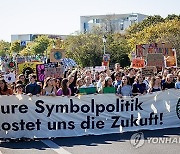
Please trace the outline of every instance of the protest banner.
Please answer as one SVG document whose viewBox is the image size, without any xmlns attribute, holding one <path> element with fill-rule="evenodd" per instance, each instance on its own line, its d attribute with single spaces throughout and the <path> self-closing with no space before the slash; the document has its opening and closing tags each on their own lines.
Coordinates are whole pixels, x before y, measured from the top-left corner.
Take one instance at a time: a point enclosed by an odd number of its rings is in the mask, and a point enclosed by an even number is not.
<svg viewBox="0 0 180 154">
<path fill-rule="evenodd" d="M 142 76 L 144 77 L 149 76 L 153 76 L 155 72 L 156 74 L 157 72 L 157 70 L 155 66 L 147 66 L 144 68 L 142 68 Z"/>
<path fill-rule="evenodd" d="M 144 59 L 135 58 L 133 59 L 131 64 L 132 68 L 141 68 L 145 67 L 145 63 Z"/>
<path fill-rule="evenodd" d="M 52 49 L 50 52 L 50 62 L 61 62 L 62 60 L 65 56 L 65 51 L 62 49 Z"/>
<path fill-rule="evenodd" d="M 147 54 L 147 66 L 151 66 L 162 67 L 164 66 L 164 58 L 163 54 L 159 53 L 154 53 L 152 54 Z"/>
<path fill-rule="evenodd" d="M 171 89 L 171 90 L 162 91 L 151 94 L 147 94 L 142 96 L 138 96 L 133 98 L 129 97 L 120 98 L 112 94 L 84 95 L 77 97 L 61 97 L 59 96 L 55 97 L 39 96 L 41 97 L 34 96 L 30 97 L 25 95 L 0 96 L 0 138 L 19 138 L 23 137 L 32 138 L 66 137 L 89 135 L 98 135 L 116 133 L 120 133 L 129 131 L 150 130 L 162 129 L 167 128 L 180 127 L 180 90 Z"/>
</svg>

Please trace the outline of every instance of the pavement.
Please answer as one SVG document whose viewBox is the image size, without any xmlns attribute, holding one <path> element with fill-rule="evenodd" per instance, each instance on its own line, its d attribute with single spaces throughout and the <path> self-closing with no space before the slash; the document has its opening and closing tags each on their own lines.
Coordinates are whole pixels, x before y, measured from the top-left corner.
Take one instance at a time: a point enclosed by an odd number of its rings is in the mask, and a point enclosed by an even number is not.
<svg viewBox="0 0 180 154">
<path fill-rule="evenodd" d="M 25 140 L 11 140 L 13 141 L 7 140 L 1 140 L 0 145 L 0 154 L 133 154 L 180 154 L 180 127 L 176 128 L 156 130 L 146 130 L 138 132 L 127 132 L 119 134 L 98 135 L 96 136 L 94 135 L 78 137 L 69 137 L 63 138 L 47 139 Z"/>
</svg>

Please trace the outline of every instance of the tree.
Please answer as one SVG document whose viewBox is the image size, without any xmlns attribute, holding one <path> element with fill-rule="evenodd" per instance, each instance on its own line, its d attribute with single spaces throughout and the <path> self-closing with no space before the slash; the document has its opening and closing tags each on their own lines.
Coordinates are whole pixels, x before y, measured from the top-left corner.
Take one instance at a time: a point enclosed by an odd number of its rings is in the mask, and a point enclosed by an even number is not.
<svg viewBox="0 0 180 154">
<path fill-rule="evenodd" d="M 18 40 L 19 41 L 15 41 L 11 43 L 10 50 L 11 54 L 14 53 L 19 54 L 20 52 L 24 47 L 21 47 L 20 45 L 20 41 Z"/>
<path fill-rule="evenodd" d="M 0 56 L 2 56 L 2 57 L 7 55 L 8 54 L 9 56 L 10 52 L 10 43 L 8 42 L 6 42 L 2 40 L 0 42 Z"/>
<path fill-rule="evenodd" d="M 80 66 L 84 67 L 88 66 L 92 66 L 101 65 L 103 52 L 102 47 L 102 38 L 98 35 L 94 34 L 90 33 L 92 34 L 80 34 L 76 36 L 71 36 L 65 40 L 65 46 L 66 56 L 75 60 Z"/>
<path fill-rule="evenodd" d="M 149 16 L 142 21 L 143 22 L 133 24 L 133 25 L 129 27 L 126 31 L 128 35 L 132 35 L 137 33 L 143 30 L 143 29 L 152 25 L 155 25 L 159 23 L 164 22 L 164 20 L 161 16 L 157 15 L 153 15 L 155 16 Z"/>
<path fill-rule="evenodd" d="M 168 42 L 172 43 L 173 47 L 175 48 L 177 52 L 178 62 L 180 65 L 180 43 L 179 45 L 180 39 L 180 20 L 178 20 L 178 18 L 173 19 L 175 20 L 168 20 L 164 22 L 156 24 L 157 25 L 152 25 L 143 29 L 143 30 L 135 34 L 128 38 L 128 42 L 132 50 L 135 50 L 135 45 L 140 44 L 145 44 L 159 42 Z"/>
<path fill-rule="evenodd" d="M 49 45 L 50 41 L 50 40 L 47 36 L 43 35 L 41 36 L 39 36 L 35 39 L 33 44 L 32 45 L 32 52 L 34 52 L 36 54 L 43 55 L 45 51 L 45 49 L 46 51 Z"/>
</svg>

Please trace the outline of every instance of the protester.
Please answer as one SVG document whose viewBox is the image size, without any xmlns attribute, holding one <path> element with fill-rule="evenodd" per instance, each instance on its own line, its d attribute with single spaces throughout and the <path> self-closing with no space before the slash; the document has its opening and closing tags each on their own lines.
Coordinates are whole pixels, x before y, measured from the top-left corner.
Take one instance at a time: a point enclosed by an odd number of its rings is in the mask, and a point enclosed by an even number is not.
<svg viewBox="0 0 180 154">
<path fill-rule="evenodd" d="M 56 95 L 59 96 L 66 96 L 70 97 L 71 95 L 71 89 L 69 87 L 68 80 L 69 79 L 65 78 L 62 80 L 61 87 L 61 88 L 57 90 L 57 91 Z"/>
<path fill-rule="evenodd" d="M 135 76 L 135 70 L 133 68 L 129 68 L 128 70 L 129 72 L 128 77 L 129 75 L 129 80 L 131 87 L 133 85 L 135 78 L 134 74 Z"/>
<path fill-rule="evenodd" d="M 122 74 L 119 72 L 118 72 L 114 74 L 115 78 L 115 81 L 113 82 L 113 86 L 117 89 L 120 84 L 121 84 Z"/>
<path fill-rule="evenodd" d="M 118 96 L 122 97 L 123 96 L 132 96 L 132 87 L 130 83 L 129 77 L 127 76 L 123 76 L 122 78 L 122 82 L 120 86 L 118 87 L 117 92 Z"/>
<path fill-rule="evenodd" d="M 29 84 L 27 84 L 27 86 L 25 88 L 25 93 L 31 96 L 32 95 L 40 95 L 41 91 L 41 89 L 40 85 L 37 84 L 36 79 L 36 75 L 34 74 L 30 74 L 29 77 Z"/>
<path fill-rule="evenodd" d="M 0 79 L 0 95 L 12 95 L 13 94 L 13 90 L 9 88 L 8 87 L 8 86 L 5 80 L 4 79 Z"/>
<path fill-rule="evenodd" d="M 164 90 L 168 89 L 175 88 L 175 84 L 173 80 L 174 80 L 173 77 L 173 75 L 172 74 L 168 74 L 166 78 L 166 81 L 163 83 L 162 88 Z"/>
<path fill-rule="evenodd" d="M 84 79 L 85 83 L 82 87 L 81 85 L 81 88 L 87 88 L 94 87 L 93 83 L 92 85 L 92 80 L 90 76 L 86 76 Z"/>
<path fill-rule="evenodd" d="M 146 94 L 147 90 L 146 92 L 146 85 L 147 84 L 143 83 L 143 78 L 141 74 L 138 74 L 135 79 L 135 82 L 132 87 L 133 87 L 132 90 L 132 92 L 134 96 L 144 94 Z"/>
<path fill-rule="evenodd" d="M 45 80 L 43 89 L 43 93 L 42 94 L 46 96 L 55 96 L 57 91 L 55 85 L 53 86 L 52 80 L 53 81 L 51 77 L 47 77 Z"/>
<path fill-rule="evenodd" d="M 13 94 L 24 94 L 23 89 L 24 88 L 22 84 L 17 84 L 15 88 L 15 93 Z"/>
<path fill-rule="evenodd" d="M 180 71 L 178 72 L 177 73 L 177 82 L 175 83 L 175 87 L 176 89 L 180 89 Z"/>
<path fill-rule="evenodd" d="M 151 79 L 148 91 L 149 93 L 154 92 L 161 91 L 162 90 L 161 87 L 161 80 L 160 76 L 155 76 L 157 77 L 154 77 Z"/>
</svg>

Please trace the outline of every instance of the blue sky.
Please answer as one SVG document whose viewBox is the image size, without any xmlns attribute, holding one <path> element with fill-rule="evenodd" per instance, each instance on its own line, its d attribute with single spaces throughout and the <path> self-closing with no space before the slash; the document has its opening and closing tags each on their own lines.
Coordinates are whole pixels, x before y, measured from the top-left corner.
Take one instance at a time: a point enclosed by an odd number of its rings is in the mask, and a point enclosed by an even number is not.
<svg viewBox="0 0 180 154">
<path fill-rule="evenodd" d="M 127 0 L 91 0 L 87 1 L 83 0 L 0 0 L 0 40 L 10 41 L 11 34 L 29 34 L 33 33 L 58 34 L 70 34 L 80 29 L 80 16 L 87 15 L 113 14 L 134 13 L 140 13 L 148 15 L 160 15 L 165 18 L 169 14 L 180 14 L 180 0 Z"/>
</svg>

